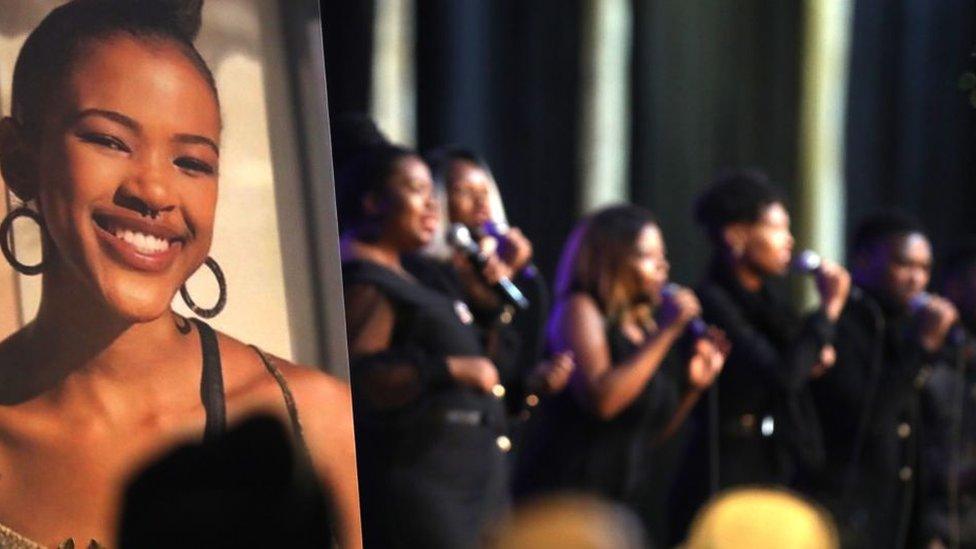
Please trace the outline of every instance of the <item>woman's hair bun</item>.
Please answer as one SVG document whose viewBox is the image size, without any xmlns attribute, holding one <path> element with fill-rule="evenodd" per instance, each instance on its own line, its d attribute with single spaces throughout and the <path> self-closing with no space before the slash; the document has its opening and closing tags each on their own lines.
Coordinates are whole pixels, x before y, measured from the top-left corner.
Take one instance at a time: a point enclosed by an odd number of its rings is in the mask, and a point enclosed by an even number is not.
<svg viewBox="0 0 976 549">
<path fill-rule="evenodd" d="M 181 44 L 183 52 L 204 77 L 216 96 L 217 92 L 212 73 L 192 43 L 201 28 L 203 0 L 71 0 L 52 10 L 28 36 L 18 55 L 13 73 L 11 115 L 27 128 L 39 128 L 47 103 L 83 47 L 92 41 L 126 32 L 135 38 L 170 39 Z"/>
<path fill-rule="evenodd" d="M 202 22 L 202 16 L 203 0 L 112 0 L 118 9 L 126 11 L 147 27 L 155 27 L 173 34 L 189 42 L 193 42 L 199 32 Z"/>
<path fill-rule="evenodd" d="M 346 163 L 364 152 L 373 148 L 390 145 L 389 141 L 369 116 L 358 112 L 345 112 L 337 115 L 331 122 L 331 131 L 333 138 L 333 162 L 338 172 Z"/>
<path fill-rule="evenodd" d="M 198 34 L 201 27 L 202 17 L 203 0 L 155 0 L 155 3 L 159 4 L 161 12 L 161 16 L 170 19 L 174 29 L 184 36 L 188 41 L 192 42 Z M 145 1 L 152 2 L 152 0 L 142 0 Z"/>
</svg>

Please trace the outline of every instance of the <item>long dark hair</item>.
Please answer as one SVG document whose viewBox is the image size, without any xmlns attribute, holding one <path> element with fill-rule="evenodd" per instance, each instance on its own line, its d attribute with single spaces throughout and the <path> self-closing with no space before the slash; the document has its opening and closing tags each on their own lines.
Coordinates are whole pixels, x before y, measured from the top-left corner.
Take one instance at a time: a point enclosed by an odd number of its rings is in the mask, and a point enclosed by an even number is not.
<svg viewBox="0 0 976 549">
<path fill-rule="evenodd" d="M 603 209 L 583 219 L 574 229 L 563 248 L 556 279 L 556 296 L 561 300 L 574 293 L 585 293 L 595 300 L 604 316 L 610 319 L 618 319 L 634 305 L 635 290 L 627 273 L 630 269 L 628 263 L 633 255 L 637 239 L 641 231 L 649 225 L 657 225 L 656 219 L 649 210 L 636 205 L 619 205 Z"/>
</svg>

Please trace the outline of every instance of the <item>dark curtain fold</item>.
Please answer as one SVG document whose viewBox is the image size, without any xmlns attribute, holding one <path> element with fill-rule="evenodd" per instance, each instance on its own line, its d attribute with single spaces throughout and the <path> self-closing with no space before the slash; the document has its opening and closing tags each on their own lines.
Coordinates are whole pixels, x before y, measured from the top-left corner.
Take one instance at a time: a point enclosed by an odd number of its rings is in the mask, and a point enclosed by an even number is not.
<svg viewBox="0 0 976 549">
<path fill-rule="evenodd" d="M 373 41 L 373 22 L 375 7 L 373 0 L 320 0 L 330 119 L 334 120 L 339 112 L 368 112 L 370 99 Z"/>
<path fill-rule="evenodd" d="M 764 169 L 790 193 L 796 180 L 797 134 L 801 54 L 802 4 L 769 0 L 747 0 L 735 2 L 649 2 L 634 0 L 633 101 L 631 168 L 633 200 L 656 212 L 668 242 L 673 278 L 685 282 L 695 282 L 704 270 L 710 250 L 692 217 L 693 201 L 718 170 L 734 167 L 754 167 Z"/>
<path fill-rule="evenodd" d="M 537 266 L 551 279 L 561 246 L 575 219 L 578 179 L 576 167 L 579 70 L 580 2 L 555 0 L 482 2 L 475 0 L 429 0 L 418 2 L 418 132 L 421 149 L 451 143 L 472 147 L 485 155 L 498 182 L 511 223 L 522 228 L 535 245 Z"/>
<path fill-rule="evenodd" d="M 669 243 L 675 279 L 692 283 L 704 269 L 709 249 L 691 217 L 692 201 L 719 169 L 735 166 L 762 167 L 792 195 L 797 177 L 803 14 L 802 3 L 756 0 L 733 2 L 653 2 L 634 0 L 630 182 L 633 199 L 657 212 Z M 550 279 L 563 241 L 575 220 L 577 208 L 581 8 L 580 1 L 538 0 L 534 1 L 417 0 L 418 139 L 421 150 L 450 142 L 478 149 L 492 165 L 513 223 L 522 227 L 536 245 L 537 261 Z M 847 113 L 846 182 L 848 227 L 879 205 L 897 205 L 917 213 L 927 224 L 937 245 L 951 242 L 957 235 L 976 232 L 976 193 L 973 189 L 974 110 L 956 84 L 976 41 L 974 0 L 898 1 L 861 0 L 855 4 Z M 322 0 L 330 113 L 369 109 L 373 1 Z"/>
<path fill-rule="evenodd" d="M 976 4 L 973 0 L 909 1 L 884 2 L 876 0 L 861 0 L 855 6 L 847 119 L 846 168 L 848 203 L 848 228 L 853 228 L 861 217 L 884 205 L 898 207 L 917 214 L 925 224 L 937 248 L 948 246 L 962 235 L 976 233 L 976 193 L 973 158 L 976 141 L 974 110 L 957 84 L 960 75 L 973 64 L 970 54 L 976 41 Z"/>
<path fill-rule="evenodd" d="M 563 241 L 575 220 L 578 179 L 576 165 L 579 68 L 580 6 L 577 0 L 496 1 L 466 0 L 417 0 L 416 9 L 417 130 L 420 151 L 448 143 L 474 148 L 488 160 L 500 187 L 511 223 L 522 228 L 535 245 L 537 264 L 550 279 Z M 369 104 L 373 1 L 322 0 L 330 114 L 351 110 L 368 111 Z"/>
</svg>

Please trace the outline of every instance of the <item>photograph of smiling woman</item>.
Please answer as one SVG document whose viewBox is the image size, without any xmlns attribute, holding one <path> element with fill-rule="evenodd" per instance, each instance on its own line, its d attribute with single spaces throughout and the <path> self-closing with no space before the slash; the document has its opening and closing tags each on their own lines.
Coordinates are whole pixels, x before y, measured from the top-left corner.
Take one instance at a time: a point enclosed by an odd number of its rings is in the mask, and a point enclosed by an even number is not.
<svg viewBox="0 0 976 549">
<path fill-rule="evenodd" d="M 41 278 L 40 303 L 36 317 L 0 343 L 0 546 L 56 546 L 69 539 L 115 546 L 123 490 L 131 477 L 177 444 L 214 438 L 255 413 L 272 414 L 288 426 L 297 452 L 306 454 L 330 500 L 334 536 L 342 546 L 360 546 L 360 538 L 349 388 L 332 376 L 279 359 L 174 312 L 171 303 L 178 291 L 196 315 L 208 318 L 220 312 L 226 296 L 226 278 L 209 254 L 214 232 L 218 184 L 221 173 L 221 108 L 213 73 L 192 43 L 201 25 L 202 0 L 72 0 L 53 10 L 30 34 L 19 53 L 14 71 L 11 115 L 0 120 L 0 166 L 4 182 L 18 200 L 1 225 L 4 256 L 18 272 Z M 29 218 L 40 226 L 42 262 L 28 265 L 9 244 L 14 219 L 26 224 Z M 216 303 L 194 303 L 184 284 L 197 271 L 213 273 L 221 290 Z"/>
</svg>

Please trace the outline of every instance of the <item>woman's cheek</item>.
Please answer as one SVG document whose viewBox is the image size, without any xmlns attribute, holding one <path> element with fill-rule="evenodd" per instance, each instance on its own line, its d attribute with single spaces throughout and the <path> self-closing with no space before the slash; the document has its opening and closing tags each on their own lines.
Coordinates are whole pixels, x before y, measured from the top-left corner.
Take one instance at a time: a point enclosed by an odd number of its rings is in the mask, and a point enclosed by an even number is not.
<svg viewBox="0 0 976 549">
<path fill-rule="evenodd" d="M 198 237 L 206 237 L 208 244 L 213 232 L 216 215 L 216 201 L 217 197 L 216 186 L 215 182 L 200 182 L 197 188 L 193 188 L 194 182 L 186 184 L 190 189 L 182 192 L 179 201 L 182 205 L 185 221 Z"/>
</svg>

